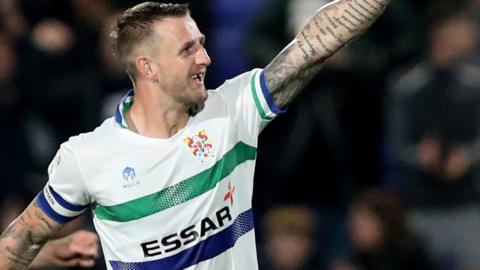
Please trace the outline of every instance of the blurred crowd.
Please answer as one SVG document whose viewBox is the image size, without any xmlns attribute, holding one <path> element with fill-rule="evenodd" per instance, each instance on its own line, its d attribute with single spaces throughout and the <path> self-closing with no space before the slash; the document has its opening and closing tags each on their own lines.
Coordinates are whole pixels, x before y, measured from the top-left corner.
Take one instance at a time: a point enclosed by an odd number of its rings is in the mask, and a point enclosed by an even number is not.
<svg viewBox="0 0 480 270">
<path fill-rule="evenodd" d="M 386 12 L 368 32 L 328 60 L 320 73 L 288 108 L 288 112 L 271 123 L 260 136 L 255 183 L 254 202 L 261 270 L 391 270 L 410 269 L 471 270 L 480 269 L 480 67 L 479 26 L 480 0 L 431 0 L 427 1 L 393 0 Z M 126 8 L 140 2 L 133 0 L 0 0 L 0 124 L 3 128 L 0 137 L 1 186 L 0 193 L 0 230 L 9 224 L 45 184 L 47 168 L 59 145 L 73 135 L 91 130 L 113 113 L 116 103 L 132 85 L 110 48 L 109 33 L 116 16 Z M 190 3 L 193 17 L 207 37 L 206 46 L 213 62 L 208 71 L 207 87 L 212 90 L 229 78 L 255 67 L 263 67 L 291 40 L 314 11 L 330 0 L 195 0 Z M 85 217 L 84 226 L 91 226 Z"/>
</svg>

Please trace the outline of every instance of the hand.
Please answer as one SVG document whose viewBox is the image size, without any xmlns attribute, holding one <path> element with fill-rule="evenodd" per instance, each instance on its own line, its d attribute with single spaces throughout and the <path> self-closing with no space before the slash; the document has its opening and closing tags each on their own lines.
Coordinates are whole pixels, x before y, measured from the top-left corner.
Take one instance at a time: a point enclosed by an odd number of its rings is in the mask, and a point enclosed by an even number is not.
<svg viewBox="0 0 480 270">
<path fill-rule="evenodd" d="M 456 146 L 449 153 L 446 163 L 445 170 L 445 174 L 448 180 L 452 180 L 461 179 L 461 177 L 465 175 L 469 168 L 471 164 L 471 160 L 469 156 L 468 152 L 465 148 Z"/>
<path fill-rule="evenodd" d="M 71 267 L 78 266 L 87 268 L 88 267 L 93 267 L 98 256 L 98 236 L 94 233 L 84 230 L 80 230 L 62 238 L 50 241 L 44 246 L 35 260 L 32 265 L 33 268 L 38 268 L 50 266 L 65 267 Z"/>
</svg>

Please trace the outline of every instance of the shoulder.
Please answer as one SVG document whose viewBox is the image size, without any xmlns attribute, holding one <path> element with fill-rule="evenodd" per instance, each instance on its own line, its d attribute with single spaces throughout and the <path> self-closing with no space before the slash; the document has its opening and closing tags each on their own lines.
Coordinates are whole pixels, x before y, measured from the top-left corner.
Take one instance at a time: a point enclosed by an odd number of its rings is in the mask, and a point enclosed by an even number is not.
<svg viewBox="0 0 480 270">
<path fill-rule="evenodd" d="M 228 79 L 222 84 L 220 86 L 213 90 L 210 91 L 215 93 L 219 92 L 222 93 L 230 90 L 253 86 L 256 82 L 256 79 L 259 79 L 260 75 L 263 70 L 258 68 L 256 68 L 249 71 L 245 72 L 230 79 Z"/>
<path fill-rule="evenodd" d="M 68 148 L 75 152 L 82 150 L 89 150 L 90 147 L 94 146 L 98 146 L 98 144 L 103 144 L 109 141 L 109 137 L 111 141 L 113 137 L 112 137 L 114 130 L 121 127 L 117 127 L 113 118 L 108 118 L 99 126 L 90 132 L 82 133 L 75 136 L 70 137 L 67 141 L 62 144 L 61 148 Z"/>
<path fill-rule="evenodd" d="M 257 68 L 246 72 L 227 80 L 217 88 L 208 92 L 210 92 L 209 99 L 220 101 L 221 99 L 224 103 L 231 104 L 236 104 L 238 105 L 243 104 L 244 100 L 249 97 L 255 92 L 254 96 L 261 92 L 262 87 L 262 83 L 261 76 L 263 70 Z"/>
</svg>

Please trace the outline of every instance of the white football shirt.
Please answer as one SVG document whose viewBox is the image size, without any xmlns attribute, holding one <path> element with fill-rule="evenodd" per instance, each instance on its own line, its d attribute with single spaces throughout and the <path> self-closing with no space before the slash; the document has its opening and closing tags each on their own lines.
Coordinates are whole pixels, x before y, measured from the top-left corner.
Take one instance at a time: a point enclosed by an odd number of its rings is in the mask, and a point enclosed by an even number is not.
<svg viewBox="0 0 480 270">
<path fill-rule="evenodd" d="M 107 120 L 92 132 L 73 137 L 63 144 L 49 167 L 49 181 L 37 198 L 38 205 L 51 217 L 58 222 L 68 222 L 90 207 L 93 212 L 95 226 L 100 238 L 108 269 L 121 270 L 176 269 L 207 269 L 212 270 L 241 269 L 258 270 L 256 254 L 253 218 L 251 206 L 253 186 L 253 178 L 258 134 L 267 123 L 280 113 L 266 87 L 263 70 L 255 69 L 227 81 L 216 90 L 210 91 L 204 110 L 190 119 L 184 128 L 168 139 L 159 139 L 142 136 L 128 129 L 123 115 L 134 101 L 133 91 L 129 92 L 120 103 L 115 116 Z"/>
</svg>

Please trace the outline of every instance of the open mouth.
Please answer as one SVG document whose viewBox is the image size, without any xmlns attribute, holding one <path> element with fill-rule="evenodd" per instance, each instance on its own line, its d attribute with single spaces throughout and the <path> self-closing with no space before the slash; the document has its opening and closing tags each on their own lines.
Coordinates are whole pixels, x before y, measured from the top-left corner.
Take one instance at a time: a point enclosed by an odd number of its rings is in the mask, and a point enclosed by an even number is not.
<svg viewBox="0 0 480 270">
<path fill-rule="evenodd" d="M 199 72 L 201 73 L 197 73 L 191 76 L 191 79 L 195 81 L 195 82 L 199 84 L 203 84 L 204 82 L 205 72 Z"/>
</svg>

